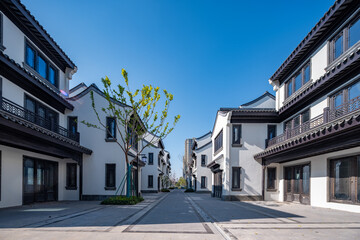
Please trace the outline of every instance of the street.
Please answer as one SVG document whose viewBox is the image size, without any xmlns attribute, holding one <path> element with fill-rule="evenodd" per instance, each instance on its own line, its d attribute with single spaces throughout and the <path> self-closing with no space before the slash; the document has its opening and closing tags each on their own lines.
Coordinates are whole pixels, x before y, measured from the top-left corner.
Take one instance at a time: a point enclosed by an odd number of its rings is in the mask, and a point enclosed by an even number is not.
<svg viewBox="0 0 360 240">
<path fill-rule="evenodd" d="M 209 194 L 185 193 L 181 190 L 174 190 L 170 193 L 144 194 L 145 201 L 135 206 L 107 206 L 99 205 L 99 202 L 89 202 L 85 201 L 41 203 L 12 208 L 0 209 L 0 239 L 98 239 L 102 238 L 113 239 L 235 239 L 360 239 L 360 214 L 345 212 L 294 204 L 267 202 L 229 202 L 210 197 Z"/>
</svg>

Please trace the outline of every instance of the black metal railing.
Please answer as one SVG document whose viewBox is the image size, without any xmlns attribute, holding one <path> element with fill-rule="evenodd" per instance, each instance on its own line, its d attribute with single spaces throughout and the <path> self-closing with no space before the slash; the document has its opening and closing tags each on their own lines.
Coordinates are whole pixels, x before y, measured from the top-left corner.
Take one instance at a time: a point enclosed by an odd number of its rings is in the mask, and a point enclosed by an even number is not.
<svg viewBox="0 0 360 240">
<path fill-rule="evenodd" d="M 333 108 L 325 108 L 323 114 L 320 115 L 291 129 L 286 129 L 283 134 L 277 136 L 267 141 L 267 147 L 280 143 L 286 140 L 306 132 L 314 128 L 335 120 L 340 118 L 348 114 L 360 109 L 360 95 L 359 97 L 354 98 L 343 104 Z"/>
<path fill-rule="evenodd" d="M 1 99 L 0 97 L 1 105 L 1 109 L 4 111 L 28 121 L 39 126 L 47 129 L 53 132 L 61 135 L 75 141 L 79 142 L 79 134 L 77 131 L 76 133 L 72 132 L 65 128 L 59 125 L 54 121 L 50 119 L 45 118 L 33 112 L 28 110 L 21 106 L 7 99 L 2 97 Z"/>
</svg>

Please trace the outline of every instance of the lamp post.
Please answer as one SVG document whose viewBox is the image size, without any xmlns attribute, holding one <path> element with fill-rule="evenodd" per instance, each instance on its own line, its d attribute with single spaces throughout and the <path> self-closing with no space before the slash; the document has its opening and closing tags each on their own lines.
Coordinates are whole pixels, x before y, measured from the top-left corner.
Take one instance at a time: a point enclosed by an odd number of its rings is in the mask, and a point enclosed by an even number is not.
<svg viewBox="0 0 360 240">
<path fill-rule="evenodd" d="M 140 193 L 139 195 L 139 155 L 137 158 L 137 186 L 136 190 L 137 192 L 136 196 L 139 197 Z M 143 162 L 146 163 L 147 158 L 146 154 L 140 154 L 141 157 Z"/>
</svg>

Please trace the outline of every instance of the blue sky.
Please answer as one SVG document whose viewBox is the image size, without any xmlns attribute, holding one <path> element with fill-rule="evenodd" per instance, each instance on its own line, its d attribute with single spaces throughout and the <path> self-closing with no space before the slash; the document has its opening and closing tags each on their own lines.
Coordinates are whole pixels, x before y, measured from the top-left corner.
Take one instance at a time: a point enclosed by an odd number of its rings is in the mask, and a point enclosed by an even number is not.
<svg viewBox="0 0 360 240">
<path fill-rule="evenodd" d="M 127 69 L 132 87 L 138 87 L 144 84 L 158 85 L 174 94 L 174 100 L 170 109 L 170 116 L 181 114 L 181 120 L 172 134 L 165 139 L 165 145 L 172 155 L 172 168 L 178 178 L 182 173 L 182 164 L 181 157 L 184 152 L 184 142 L 186 138 L 198 137 L 212 129 L 217 111 L 220 107 L 236 107 L 257 97 L 267 91 L 273 92 L 267 81 L 270 77 L 330 7 L 335 0 L 258 1 L 212 0 L 138 0 L 118 1 L 104 0 L 100 1 L 70 0 L 47 1 L 39 0 L 22 0 L 25 5 L 75 63 L 79 68 L 70 84 L 71 88 L 83 81 L 87 84 L 95 83 L 101 87 L 100 79 L 106 75 L 113 81 L 121 81 L 121 68 Z"/>
</svg>

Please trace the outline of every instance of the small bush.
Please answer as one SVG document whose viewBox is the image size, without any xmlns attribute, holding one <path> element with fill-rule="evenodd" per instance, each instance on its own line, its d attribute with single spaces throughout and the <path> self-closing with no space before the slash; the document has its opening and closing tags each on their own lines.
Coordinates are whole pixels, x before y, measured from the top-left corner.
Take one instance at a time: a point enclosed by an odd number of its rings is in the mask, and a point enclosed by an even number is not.
<svg viewBox="0 0 360 240">
<path fill-rule="evenodd" d="M 184 191 L 186 192 L 194 192 L 194 190 L 190 188 L 189 188 Z"/>
<path fill-rule="evenodd" d="M 173 187 L 169 187 L 169 189 L 171 189 L 172 190 L 176 188 Z"/>
<path fill-rule="evenodd" d="M 101 202 L 102 205 L 134 205 L 138 203 L 143 201 L 144 199 L 141 197 L 131 196 L 133 197 L 119 196 L 113 196 L 115 197 L 110 197 L 106 199 Z"/>
<path fill-rule="evenodd" d="M 161 189 L 161 192 L 170 192 L 170 190 L 168 189 Z"/>
</svg>

